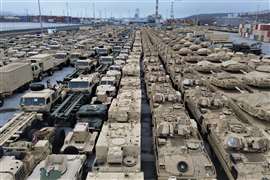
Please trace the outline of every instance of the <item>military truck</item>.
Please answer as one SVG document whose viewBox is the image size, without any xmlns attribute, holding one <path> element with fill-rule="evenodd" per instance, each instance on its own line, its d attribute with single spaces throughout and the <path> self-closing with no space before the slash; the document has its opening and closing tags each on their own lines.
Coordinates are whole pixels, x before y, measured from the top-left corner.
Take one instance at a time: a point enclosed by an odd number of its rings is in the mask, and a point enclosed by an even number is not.
<svg viewBox="0 0 270 180">
<path fill-rule="evenodd" d="M 84 75 L 80 75 L 79 77 L 72 79 L 68 82 L 68 86 L 67 91 L 70 92 L 75 92 L 86 93 L 90 95 L 93 94 L 93 90 L 94 91 L 96 86 L 100 79 L 100 77 L 99 73 L 91 73 L 93 74 Z"/>
<path fill-rule="evenodd" d="M 79 122 L 83 122 L 88 123 L 88 127 L 90 131 L 100 131 L 104 122 L 107 121 L 108 116 L 107 114 L 108 108 L 106 105 L 100 104 L 90 104 L 92 105 L 87 105 L 81 106 L 78 112 L 77 113 L 77 121 Z"/>
<path fill-rule="evenodd" d="M 70 57 L 70 64 L 73 66 L 75 66 L 76 62 L 79 58 L 81 54 L 79 51 L 74 51 L 76 52 L 71 52 L 70 55 L 69 59 Z"/>
<path fill-rule="evenodd" d="M 65 154 L 87 154 L 85 155 L 93 154 L 96 143 L 98 136 L 98 132 L 96 131 L 89 132 L 89 124 L 86 122 L 78 122 L 75 126 L 73 130 L 74 131 L 69 132 L 66 137 L 64 143 L 63 148 L 62 146 L 61 152 Z"/>
<path fill-rule="evenodd" d="M 92 71 L 95 67 L 97 65 L 97 61 L 93 59 L 78 59 L 75 64 L 76 69 L 81 70 L 79 71 L 87 72 L 87 73 Z"/>
<path fill-rule="evenodd" d="M 30 65 L 26 63 L 12 63 L 10 64 L 9 64 L 0 68 L 0 95 L 2 98 L 2 99 L 7 96 L 12 95 L 14 92 L 22 90 L 26 90 L 28 89 L 30 84 L 34 79 L 33 74 L 31 69 L 31 65 Z"/>
<path fill-rule="evenodd" d="M 34 112 L 49 113 L 54 103 L 56 103 L 59 99 L 63 99 L 65 95 L 65 92 L 63 91 L 61 86 L 52 88 L 46 88 L 45 90 L 45 86 L 41 84 L 35 84 L 31 86 L 31 90 L 32 91 L 28 92 L 21 97 L 20 104 L 21 109 L 26 112 Z"/>
<path fill-rule="evenodd" d="M 72 180 L 78 180 L 83 178 L 83 176 L 86 176 L 85 171 L 85 166 L 86 156 L 84 155 L 70 155 L 56 154 L 52 154 L 46 157 L 46 159 L 39 163 L 28 178 L 28 180 L 45 179 Z"/>
<path fill-rule="evenodd" d="M 30 62 L 32 64 L 32 68 L 35 72 L 38 67 L 41 68 L 41 71 L 39 75 L 37 75 L 37 77 L 39 76 L 42 80 L 42 76 L 46 74 L 51 75 L 53 74 L 55 65 L 53 61 L 53 56 L 50 54 L 40 54 L 32 56 L 27 59 L 27 62 Z"/>
<path fill-rule="evenodd" d="M 54 58 L 53 60 L 54 64 L 55 67 L 59 67 L 61 69 L 63 67 L 68 65 L 70 61 L 69 58 L 69 54 L 67 52 L 63 51 L 59 51 L 55 53 Z"/>
<path fill-rule="evenodd" d="M 114 58 L 111 56 L 100 56 L 99 59 L 99 64 L 102 65 L 113 65 L 114 63 Z"/>
</svg>

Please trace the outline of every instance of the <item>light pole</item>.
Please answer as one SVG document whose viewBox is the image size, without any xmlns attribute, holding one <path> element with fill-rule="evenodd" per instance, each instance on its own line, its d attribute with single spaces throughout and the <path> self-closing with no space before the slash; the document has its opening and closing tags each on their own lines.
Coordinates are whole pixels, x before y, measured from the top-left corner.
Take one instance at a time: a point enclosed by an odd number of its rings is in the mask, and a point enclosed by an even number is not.
<svg viewBox="0 0 270 180">
<path fill-rule="evenodd" d="M 38 0 L 39 16 L 39 20 L 40 24 L 41 33 L 43 33 L 43 29 L 42 18 L 41 13 L 40 0 Z"/>
</svg>

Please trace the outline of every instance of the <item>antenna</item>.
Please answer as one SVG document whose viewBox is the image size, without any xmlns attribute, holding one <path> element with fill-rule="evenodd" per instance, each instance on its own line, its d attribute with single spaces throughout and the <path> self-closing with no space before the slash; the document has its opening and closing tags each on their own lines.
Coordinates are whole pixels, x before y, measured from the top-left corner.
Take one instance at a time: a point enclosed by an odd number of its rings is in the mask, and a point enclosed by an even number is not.
<svg viewBox="0 0 270 180">
<path fill-rule="evenodd" d="M 42 20 L 41 11 L 40 0 L 38 0 L 39 16 L 40 26 L 41 33 L 43 33 L 43 27 Z"/>
<path fill-rule="evenodd" d="M 156 0 L 156 6 L 155 15 L 156 23 L 160 22 L 159 21 L 159 16 L 158 18 L 159 14 L 159 0 Z"/>
<path fill-rule="evenodd" d="M 171 5 L 170 16 L 171 19 L 174 19 L 174 1 L 171 1 Z"/>
</svg>

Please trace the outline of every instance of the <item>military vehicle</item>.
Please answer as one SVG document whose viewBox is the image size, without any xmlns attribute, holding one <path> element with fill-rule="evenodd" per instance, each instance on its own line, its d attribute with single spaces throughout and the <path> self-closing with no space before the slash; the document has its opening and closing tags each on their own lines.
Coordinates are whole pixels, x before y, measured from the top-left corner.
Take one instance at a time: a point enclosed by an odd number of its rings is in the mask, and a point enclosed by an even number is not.
<svg viewBox="0 0 270 180">
<path fill-rule="evenodd" d="M 68 82 L 68 86 L 67 91 L 70 92 L 75 92 L 91 94 L 93 93 L 96 86 L 100 79 L 100 77 L 99 73 L 91 73 L 93 74 L 81 75 L 79 77 L 72 79 Z"/>
<path fill-rule="evenodd" d="M 24 165 L 22 161 L 15 158 L 15 156 L 2 156 L 0 159 L 0 179 L 11 180 L 22 180 L 26 179 L 27 175 L 26 171 L 25 173 Z"/>
<path fill-rule="evenodd" d="M 52 180 L 50 179 L 67 180 L 77 180 L 81 179 L 86 175 L 84 171 L 85 171 L 85 166 L 86 156 L 84 155 L 68 155 L 52 154 L 48 156 L 47 157 L 47 158 L 38 164 L 32 173 L 28 178 L 28 180 L 45 179 Z"/>
<path fill-rule="evenodd" d="M 64 66 L 67 66 L 70 62 L 69 58 L 69 54 L 67 52 L 63 51 L 59 51 L 55 53 L 54 58 L 54 65 L 55 67 L 59 67 L 60 69 Z"/>
<path fill-rule="evenodd" d="M 140 124 L 136 123 L 137 124 L 131 123 L 120 123 L 114 122 L 116 123 L 104 124 L 96 145 L 96 157 L 93 168 L 93 172 L 136 172 L 140 171 L 141 167 L 141 155 L 140 157 L 141 150 L 140 146 L 141 146 L 140 138 L 141 134 L 141 128 Z"/>
<path fill-rule="evenodd" d="M 52 108 L 53 104 L 57 102 L 57 100 L 62 99 L 64 98 L 65 94 L 66 93 L 62 92 L 62 88 L 60 85 L 59 87 L 55 86 L 54 88 L 46 88 L 45 90 L 45 86 L 41 84 L 34 84 L 30 87 L 32 91 L 28 92 L 21 97 L 20 106 L 23 111 L 30 112 L 37 112 L 46 113 L 50 112 L 51 108 Z"/>
<path fill-rule="evenodd" d="M 81 71 L 86 72 L 88 73 L 92 71 L 97 64 L 97 61 L 93 59 L 78 59 L 75 64 L 76 69 L 77 69 Z"/>
<path fill-rule="evenodd" d="M 235 114 L 233 110 L 228 105 L 227 99 L 205 87 L 195 87 L 197 88 L 188 90 L 185 95 L 185 101 L 189 109 L 201 126 L 203 132 L 207 137 L 210 144 L 219 160 L 229 179 L 262 179 L 270 177 L 268 162 L 269 152 L 268 148 L 269 140 L 269 135 L 264 130 L 257 127 L 252 124 L 248 123 L 247 119 L 243 119 L 243 115 L 239 116 L 239 111 Z M 245 106 L 245 110 L 250 107 Z M 242 109 L 243 105 L 239 103 Z M 249 103 L 252 101 L 245 101 Z M 246 100 L 248 98 L 244 96 Z M 250 113 L 253 112 L 249 110 Z"/>
<path fill-rule="evenodd" d="M 117 96 L 116 95 L 117 87 L 118 82 L 115 76 L 104 76 L 103 78 L 102 76 L 100 83 L 97 88 L 96 91 L 96 97 L 93 98 L 92 102 L 100 102 L 104 104 L 111 104 L 113 97 Z"/>
<path fill-rule="evenodd" d="M 50 77 L 53 74 L 55 66 L 53 60 L 53 56 L 50 54 L 38 54 L 33 56 L 32 56 L 27 59 L 27 62 L 30 62 L 33 67 L 34 70 L 38 72 L 39 70 L 40 68 L 41 70 L 39 76 L 42 77 L 43 75 L 48 74 Z M 43 78 L 39 78 L 41 79 Z"/>
<path fill-rule="evenodd" d="M 144 180 L 144 174 L 141 172 L 134 172 L 136 173 L 130 172 L 99 172 L 95 173 L 89 172 L 87 176 L 86 180 L 106 180 L 110 179 L 125 180 Z"/>
<path fill-rule="evenodd" d="M 114 58 L 111 56 L 100 56 L 99 59 L 99 64 L 102 65 L 113 65 L 114 63 Z"/>
<path fill-rule="evenodd" d="M 107 116 L 107 111 L 108 109 L 106 105 L 100 104 L 93 104 L 91 105 L 87 105 L 81 106 L 78 112 L 77 113 L 77 121 L 79 122 L 83 122 L 88 123 L 88 127 L 90 131 L 100 131 L 104 122 L 107 121 L 108 115 Z"/>
<path fill-rule="evenodd" d="M 134 90 L 121 90 L 116 98 L 113 100 L 108 113 L 108 121 L 111 122 L 119 122 L 126 123 L 131 122 L 138 123 L 140 122 L 141 112 L 141 99 L 142 95 L 141 94 L 141 90 L 137 90 L 133 89 Z"/>
<path fill-rule="evenodd" d="M 98 136 L 98 132 L 94 131 L 90 132 L 89 129 L 89 124 L 86 122 L 78 122 L 75 126 L 73 130 L 74 131 L 69 132 L 66 137 L 64 143 L 63 148 L 62 146 L 61 152 L 65 154 L 86 154 L 88 155 L 94 153 L 94 150 L 95 146 Z"/>
</svg>

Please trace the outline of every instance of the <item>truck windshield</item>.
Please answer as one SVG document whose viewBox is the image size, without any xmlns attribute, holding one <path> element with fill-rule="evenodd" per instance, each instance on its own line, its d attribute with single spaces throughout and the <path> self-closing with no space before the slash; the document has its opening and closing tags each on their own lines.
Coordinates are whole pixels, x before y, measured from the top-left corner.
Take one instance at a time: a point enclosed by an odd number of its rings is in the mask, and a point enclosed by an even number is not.
<svg viewBox="0 0 270 180">
<path fill-rule="evenodd" d="M 113 85 L 113 81 L 101 81 L 100 85 Z"/>
<path fill-rule="evenodd" d="M 45 105 L 45 98 L 38 98 L 35 97 L 31 98 L 22 98 L 20 104 L 25 106 L 29 106 L 33 105 L 34 106 Z"/>
<path fill-rule="evenodd" d="M 110 58 L 102 58 L 101 57 L 100 62 L 102 62 L 109 63 L 107 62 L 111 63 L 112 61 L 112 59 Z"/>
<path fill-rule="evenodd" d="M 113 70 L 120 71 L 120 68 L 118 67 L 110 67 L 109 71 L 110 70 Z"/>
<path fill-rule="evenodd" d="M 70 58 L 78 58 L 79 56 L 79 54 L 72 54 L 71 53 Z"/>
<path fill-rule="evenodd" d="M 85 81 L 77 82 L 76 82 L 72 81 L 74 82 L 69 82 L 69 83 L 68 87 L 72 89 L 73 88 L 88 88 L 89 87 L 89 83 Z"/>
<path fill-rule="evenodd" d="M 80 66 L 88 66 L 89 65 L 88 62 L 84 61 L 80 61 L 78 62 L 77 60 L 77 65 Z"/>
<path fill-rule="evenodd" d="M 63 59 L 67 56 L 64 54 L 55 54 L 55 56 L 54 57 L 58 59 Z"/>
</svg>

